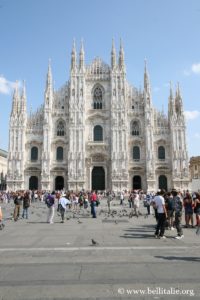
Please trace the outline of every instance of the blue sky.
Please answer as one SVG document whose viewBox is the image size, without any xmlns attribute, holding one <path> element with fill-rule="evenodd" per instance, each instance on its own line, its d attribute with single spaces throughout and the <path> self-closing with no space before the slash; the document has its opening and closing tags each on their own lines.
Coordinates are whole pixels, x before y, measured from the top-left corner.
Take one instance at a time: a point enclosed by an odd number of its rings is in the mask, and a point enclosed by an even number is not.
<svg viewBox="0 0 200 300">
<path fill-rule="evenodd" d="M 25 80 L 27 92 L 28 108 L 33 107 L 33 112 L 43 102 L 48 61 L 51 57 L 55 89 L 61 87 L 69 78 L 70 54 L 74 37 L 76 40 L 77 50 L 79 50 L 81 37 L 84 41 L 86 61 L 88 64 L 97 56 L 101 57 L 106 63 L 110 63 L 110 55 L 112 39 L 113 37 L 118 52 L 120 36 L 122 39 L 124 47 L 128 81 L 138 88 L 143 86 L 144 59 L 147 59 L 153 98 L 153 103 L 156 108 L 167 111 L 169 88 L 169 80 L 175 86 L 179 81 L 181 89 L 187 121 L 187 135 L 189 156 L 200 155 L 199 147 L 200 141 L 200 41 L 199 37 L 200 23 L 200 1 L 196 0 L 96 0 L 0 0 L 0 103 L 1 107 L 0 114 L 0 148 L 8 150 L 8 128 L 14 82 Z"/>
</svg>

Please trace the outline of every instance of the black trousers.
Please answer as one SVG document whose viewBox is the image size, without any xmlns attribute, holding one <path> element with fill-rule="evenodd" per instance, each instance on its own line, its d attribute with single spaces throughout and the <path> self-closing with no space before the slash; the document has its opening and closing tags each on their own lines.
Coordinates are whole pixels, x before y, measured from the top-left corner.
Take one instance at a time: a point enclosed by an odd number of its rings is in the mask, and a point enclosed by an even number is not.
<svg viewBox="0 0 200 300">
<path fill-rule="evenodd" d="M 165 213 L 158 213 L 158 223 L 157 223 L 155 235 L 163 236 L 165 231 L 165 227 L 166 217 Z"/>
<path fill-rule="evenodd" d="M 181 224 L 182 218 L 182 213 L 180 212 L 175 212 L 175 224 L 177 231 L 178 236 L 179 236 L 183 235 L 183 232 Z"/>
<path fill-rule="evenodd" d="M 65 210 L 60 204 L 60 209 L 59 209 L 61 216 L 62 221 L 64 221 L 65 211 Z"/>
</svg>

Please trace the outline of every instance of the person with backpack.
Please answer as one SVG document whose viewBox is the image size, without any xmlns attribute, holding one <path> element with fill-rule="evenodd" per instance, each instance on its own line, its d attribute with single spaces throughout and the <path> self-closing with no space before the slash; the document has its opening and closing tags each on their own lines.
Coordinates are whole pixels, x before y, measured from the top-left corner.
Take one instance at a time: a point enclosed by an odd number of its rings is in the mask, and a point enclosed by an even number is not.
<svg viewBox="0 0 200 300">
<path fill-rule="evenodd" d="M 172 192 L 174 204 L 175 216 L 175 224 L 177 231 L 177 236 L 174 238 L 179 239 L 185 238 L 184 237 L 181 222 L 182 221 L 182 217 L 183 201 L 181 195 L 175 190 L 172 191 Z"/>
<path fill-rule="evenodd" d="M 14 219 L 15 223 L 19 218 L 20 214 L 20 209 L 23 199 L 23 193 L 21 192 L 17 192 L 14 197 L 14 202 L 15 206 L 14 211 Z"/>
<path fill-rule="evenodd" d="M 23 199 L 23 209 L 22 218 L 24 218 L 28 219 L 28 209 L 30 206 L 30 199 L 29 192 L 25 192 Z"/>
<path fill-rule="evenodd" d="M 53 221 L 55 210 L 55 193 L 54 191 L 49 195 L 48 195 L 45 201 L 46 204 L 48 209 L 47 214 L 47 223 L 51 224 L 55 223 Z"/>
</svg>

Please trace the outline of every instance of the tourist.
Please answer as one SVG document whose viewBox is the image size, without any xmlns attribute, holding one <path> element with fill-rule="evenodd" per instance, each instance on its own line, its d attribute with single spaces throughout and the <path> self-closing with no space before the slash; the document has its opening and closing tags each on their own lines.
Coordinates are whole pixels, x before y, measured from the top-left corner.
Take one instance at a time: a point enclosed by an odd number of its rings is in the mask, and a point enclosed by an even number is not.
<svg viewBox="0 0 200 300">
<path fill-rule="evenodd" d="M 3 215 L 2 210 L 0 205 L 0 230 L 2 230 L 5 226 L 3 222 Z"/>
<path fill-rule="evenodd" d="M 111 202 L 113 198 L 112 197 L 112 193 L 110 192 L 108 192 L 107 196 L 107 200 L 108 212 L 110 215 Z"/>
<path fill-rule="evenodd" d="M 63 194 L 59 199 L 58 203 L 59 211 L 61 215 L 61 223 L 64 223 L 65 213 L 67 208 L 67 204 L 68 206 L 71 202 L 65 197 L 67 197 L 66 194 Z"/>
<path fill-rule="evenodd" d="M 174 220 L 174 205 L 173 196 L 171 192 L 167 192 L 169 193 L 166 193 L 165 198 L 165 204 L 167 212 L 167 223 L 168 223 L 167 225 L 169 230 L 174 230 L 173 224 Z"/>
<path fill-rule="evenodd" d="M 55 193 L 54 191 L 49 195 L 48 195 L 45 202 L 47 206 L 48 210 L 47 215 L 47 223 L 51 224 L 55 223 L 53 221 L 55 210 Z"/>
<path fill-rule="evenodd" d="M 165 224 L 167 216 L 167 213 L 165 205 L 165 201 L 163 195 L 163 191 L 159 190 L 154 198 L 154 204 L 157 210 L 158 218 L 158 222 L 156 228 L 155 234 L 155 238 L 167 238 L 164 236 L 165 228 Z"/>
<path fill-rule="evenodd" d="M 133 192 L 131 192 L 128 199 L 129 204 L 129 208 L 133 208 L 134 202 L 134 196 Z"/>
<path fill-rule="evenodd" d="M 147 215 L 150 215 L 151 209 L 151 202 L 152 198 L 150 193 L 147 193 L 145 197 L 145 193 L 144 195 L 144 199 L 143 204 L 144 202 L 144 207 L 148 208 L 147 209 Z"/>
<path fill-rule="evenodd" d="M 174 204 L 175 216 L 175 224 L 177 231 L 177 236 L 174 238 L 179 239 L 185 238 L 184 237 L 183 232 L 181 224 L 182 219 L 182 215 L 183 203 L 180 193 L 179 193 L 175 190 L 172 191 L 172 192 Z"/>
<path fill-rule="evenodd" d="M 120 193 L 120 205 L 124 206 L 123 205 L 124 201 L 124 192 L 122 190 Z"/>
<path fill-rule="evenodd" d="M 93 218 L 96 218 L 96 209 L 95 211 L 96 204 L 97 196 L 94 190 L 90 196 L 90 201 L 91 209 L 91 213 Z"/>
<path fill-rule="evenodd" d="M 191 223 L 192 228 L 194 227 L 193 220 L 193 212 L 194 208 L 193 201 L 191 195 L 187 192 L 183 200 L 185 212 L 185 228 L 189 228 L 190 226 L 190 221 Z"/>
<path fill-rule="evenodd" d="M 199 193 L 195 193 L 195 201 L 194 206 L 196 217 L 197 226 L 199 227 L 200 225 L 200 195 Z"/>
<path fill-rule="evenodd" d="M 17 221 L 19 219 L 20 213 L 20 209 L 23 199 L 23 193 L 21 192 L 17 192 L 14 197 L 14 202 L 15 206 L 14 211 L 14 221 Z"/>
<path fill-rule="evenodd" d="M 23 209 L 22 218 L 24 218 L 28 219 L 28 209 L 30 206 L 30 198 L 28 190 L 27 192 L 25 192 L 23 199 Z"/>
<path fill-rule="evenodd" d="M 73 204 L 73 210 L 76 211 L 78 210 L 78 206 L 79 202 L 78 194 L 73 194 L 72 198 Z"/>
<path fill-rule="evenodd" d="M 134 202 L 133 206 L 134 210 L 134 214 L 138 217 L 139 217 L 139 209 L 140 201 L 139 194 L 135 191 L 133 194 L 134 198 Z"/>
</svg>

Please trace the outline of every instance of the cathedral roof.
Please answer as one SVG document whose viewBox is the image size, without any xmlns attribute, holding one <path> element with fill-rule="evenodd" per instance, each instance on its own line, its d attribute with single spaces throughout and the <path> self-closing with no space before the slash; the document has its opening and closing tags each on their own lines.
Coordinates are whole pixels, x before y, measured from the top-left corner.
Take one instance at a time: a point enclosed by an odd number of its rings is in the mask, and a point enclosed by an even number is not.
<svg viewBox="0 0 200 300">
<path fill-rule="evenodd" d="M 2 149 L 0 149 L 0 156 L 6 158 L 7 158 L 8 154 L 8 152 Z"/>
<path fill-rule="evenodd" d="M 30 114 L 29 118 L 27 120 L 27 128 L 31 129 L 35 129 L 41 127 L 42 127 L 43 123 L 43 119 L 44 107 L 42 104 L 41 107 L 35 112 Z"/>
<path fill-rule="evenodd" d="M 96 57 L 92 62 L 91 64 L 87 66 L 87 73 L 90 74 L 98 75 L 103 74 L 108 74 L 110 73 L 110 69 L 109 65 L 102 61 L 102 59 L 98 57 Z"/>
</svg>

